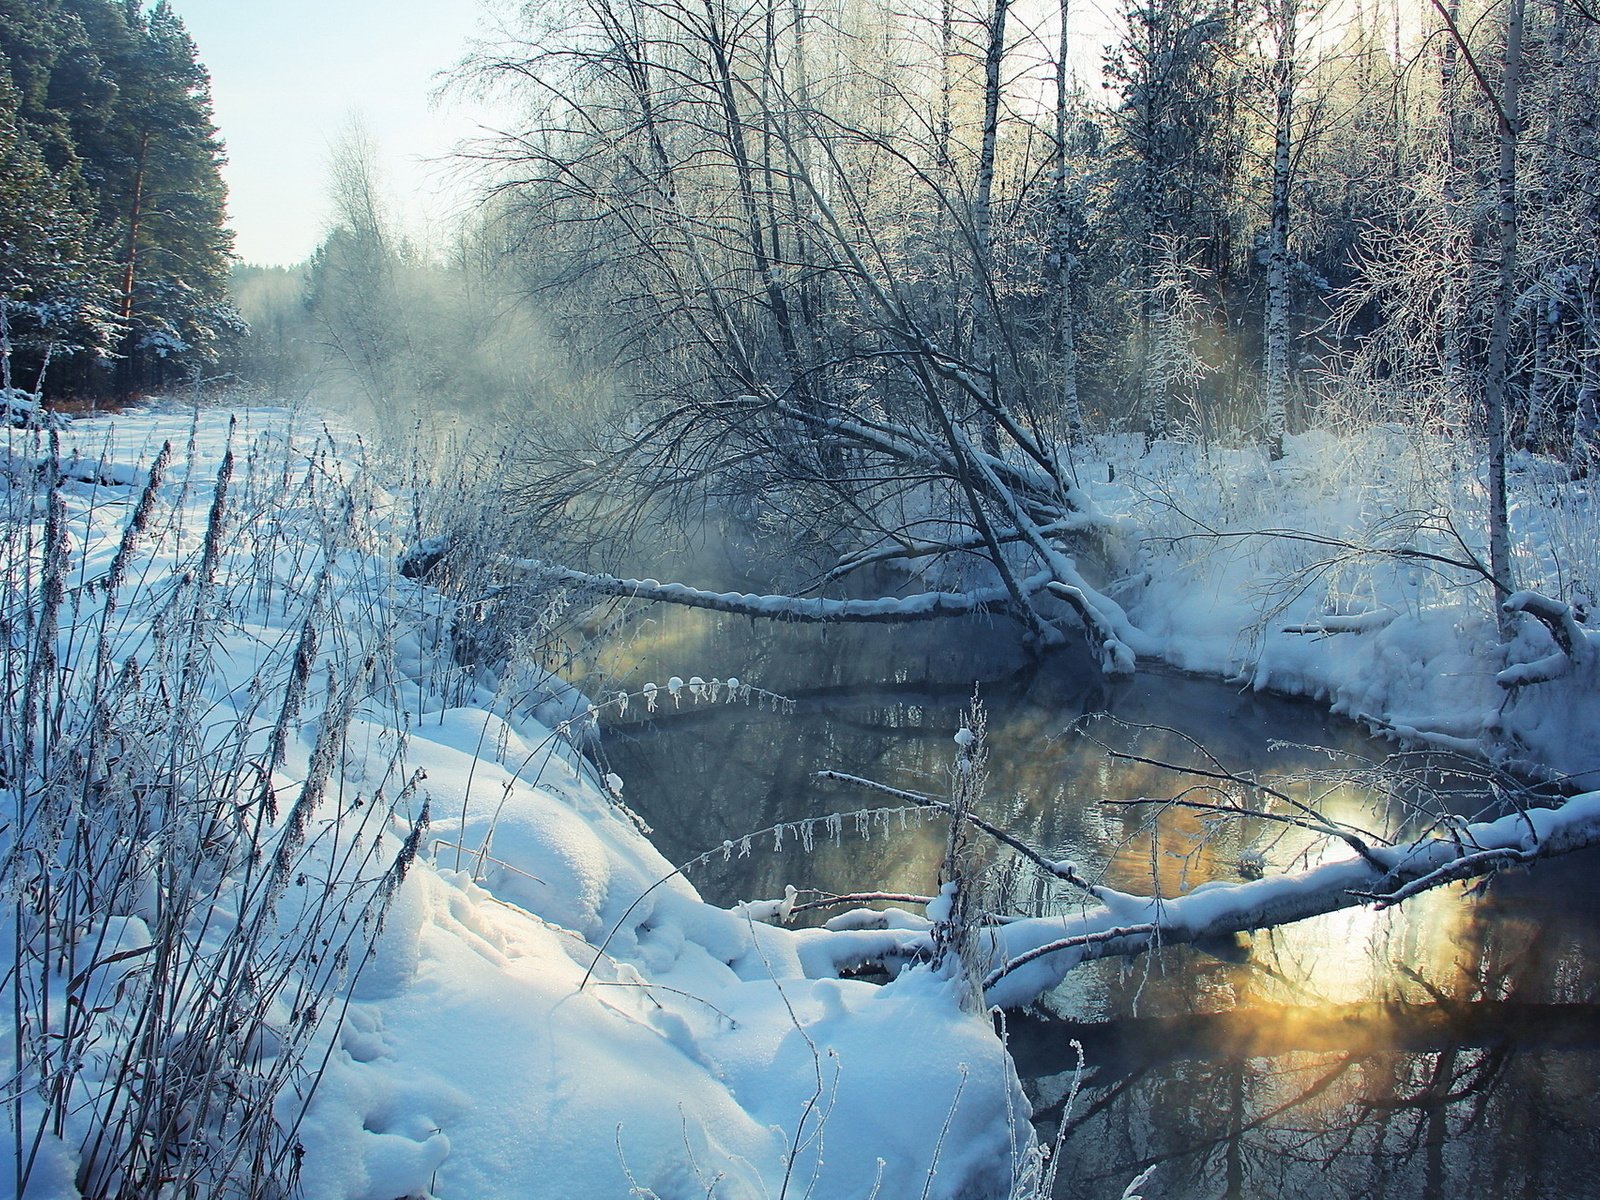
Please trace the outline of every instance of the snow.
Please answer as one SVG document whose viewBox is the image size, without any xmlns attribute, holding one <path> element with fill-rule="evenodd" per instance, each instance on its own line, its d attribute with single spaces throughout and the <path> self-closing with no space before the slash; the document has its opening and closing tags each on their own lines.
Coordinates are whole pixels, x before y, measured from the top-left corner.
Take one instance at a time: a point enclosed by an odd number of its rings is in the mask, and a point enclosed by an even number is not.
<svg viewBox="0 0 1600 1200">
<path fill-rule="evenodd" d="M 219 615 L 198 703 L 211 745 L 265 748 L 306 613 L 340 617 L 320 639 L 303 712 L 273 779 L 282 803 L 265 852 L 302 818 L 306 866 L 284 892 L 278 916 L 287 931 L 328 887 L 364 887 L 396 855 L 424 809 L 431 817 L 416 861 L 390 900 L 371 958 L 327 986 L 306 1065 L 276 1098 L 279 1120 L 299 1127 L 302 1193 L 323 1200 L 393 1200 L 398 1196 L 519 1200 L 529 1196 L 794 1197 L 1006 1196 L 1034 1144 L 1017 1078 L 987 1018 L 962 1010 L 958 988 L 926 966 L 911 966 L 886 986 L 837 977 L 847 966 L 926 942 L 926 928 L 793 930 L 757 922 L 786 916 L 795 898 L 733 912 L 706 905 L 617 803 L 623 781 L 598 775 L 559 727 L 589 721 L 593 709 L 560 680 L 528 678 L 514 709 L 496 700 L 494 680 L 441 693 L 440 631 L 450 625 L 441 598 L 397 570 L 410 502 L 364 472 L 317 419 L 278 409 L 231 414 L 161 410 L 72 425 L 63 441 L 100 465 L 89 484 L 64 489 L 74 578 L 105 574 L 137 490 L 163 440 L 181 448 L 160 491 L 161 525 L 119 601 L 115 661 L 150 652 L 158 611 L 202 551 L 218 465 L 229 440 L 238 463 L 213 608 Z M 147 945 L 151 929 L 133 911 L 106 921 L 93 995 L 107 1005 L 101 1051 L 114 1052 L 119 1007 L 138 1003 L 139 989 L 118 990 L 117 949 Z M 66 1198 L 88 1117 L 79 1114 L 61 1139 L 45 1135 L 27 1195 Z M 329 688 L 355 706 L 320 800 L 307 801 L 323 731 L 335 720 Z M 316 536 L 348 495 L 360 517 L 333 545 Z M 669 680 L 675 702 L 718 698 L 716 682 Z M 229 930 L 230 899 L 207 915 L 209 945 Z M 104 592 L 83 588 L 75 620 L 88 628 Z M 7 1038 L 0 1071 L 17 1070 Z"/>
<path fill-rule="evenodd" d="M 1105 482 L 1106 468 L 1081 465 L 1086 489 L 1117 531 L 1127 587 L 1114 593 L 1152 644 L 1139 652 L 1186 671 L 1231 678 L 1248 687 L 1315 699 L 1378 732 L 1477 754 L 1532 772 L 1564 776 L 1576 787 L 1600 787 L 1600 681 L 1594 649 L 1600 634 L 1573 621 L 1569 604 L 1587 604 L 1600 577 L 1600 509 L 1587 482 L 1568 480 L 1565 465 L 1522 455 L 1510 467 L 1512 540 L 1521 592 L 1510 597 L 1513 610 L 1542 610 L 1581 639 L 1578 661 L 1559 663 L 1557 642 L 1543 623 L 1526 616 L 1511 645 L 1500 645 L 1489 588 L 1469 564 L 1488 561 L 1480 464 L 1469 446 L 1404 428 L 1383 426 L 1341 436 L 1318 430 L 1287 438 L 1285 459 L 1270 464 L 1261 448 L 1159 444 L 1148 453 L 1137 437 L 1099 438 L 1088 455 L 1113 465 L 1115 482 Z"/>
<path fill-rule="evenodd" d="M 740 613 L 775 620 L 836 621 L 841 620 L 898 622 L 930 619 L 1001 607 L 1010 595 L 1003 586 L 956 592 L 926 592 L 899 598 L 850 599 L 816 598 L 706 591 L 680 583 L 589 574 L 539 560 L 524 560 L 511 564 L 540 579 L 570 583 L 591 592 Z M 1040 591 L 1053 576 L 1043 573 L 1022 583 L 1024 592 Z"/>
<path fill-rule="evenodd" d="M 1006 1196 L 1036 1150 L 1016 1076 L 987 1018 L 963 1010 L 964 985 L 925 965 L 931 925 L 948 915 L 953 883 L 918 912 L 837 914 L 823 929 L 787 928 L 797 893 L 726 910 L 707 905 L 620 803 L 625 780 L 597 772 L 579 753 L 601 707 L 625 707 L 626 696 L 590 698 L 526 662 L 503 664 L 497 677 L 465 678 L 448 655 L 449 602 L 404 569 L 412 499 L 314 418 L 282 408 L 231 413 L 164 410 L 78 422 L 63 432 L 62 499 L 74 592 L 57 651 L 73 680 L 92 677 L 92 638 L 121 536 L 160 445 L 180 446 L 158 491 L 159 521 L 118 596 L 107 664 L 156 664 L 172 636 L 170 607 L 214 552 L 216 587 L 189 611 L 206 649 L 189 703 L 208 754 L 265 757 L 306 627 L 322 622 L 282 760 L 266 773 L 282 802 L 261 850 L 300 856 L 274 913 L 288 955 L 303 917 L 336 888 L 387 904 L 370 956 L 335 978 L 309 960 L 295 966 L 320 1015 L 275 1109 L 303 1146 L 302 1191 L 321 1200 L 612 1195 L 855 1198 Z M 1470 562 L 1483 554 L 1468 515 L 1480 487 L 1470 461 L 1419 452 L 1414 431 L 1378 430 L 1341 441 L 1323 433 L 1291 438 L 1281 464 L 1255 451 L 1099 442 L 1117 481 L 1080 485 L 1103 520 L 1126 619 L 1105 612 L 1104 669 L 1118 674 L 1143 657 L 1321 701 L 1380 730 L 1536 766 L 1600 787 L 1599 653 L 1579 614 L 1600 571 L 1587 492 L 1569 488 L 1562 516 L 1539 496 L 1559 483 L 1541 463 L 1523 460 L 1515 478 L 1522 628 L 1506 648 Z M 1553 810 L 1535 810 L 1359 857 L 1345 849 L 1300 873 L 1152 898 L 1093 888 L 1098 905 L 995 929 L 994 965 L 1033 951 L 1039 957 L 994 981 L 991 1003 L 1024 1004 L 1086 958 L 1329 911 L 1363 890 L 1390 896 L 1497 855 L 1506 860 L 1600 840 L 1600 791 Z M 161 907 L 135 888 L 85 934 L 96 957 L 77 980 L 100 1020 L 79 1086 L 101 1086 Z M 920 616 L 971 609 L 974 594 L 930 592 L 901 601 L 795 601 L 615 578 L 617 592 L 713 602 L 773 616 Z M 43 1138 L 28 1196 L 70 1197 L 92 1105 Z M 762 697 L 747 681 L 673 677 L 639 690 L 647 709 Z M 187 953 L 223 944 L 249 895 L 224 879 Z M 16 433 L 10 453 L 12 497 L 40 487 L 40 438 Z M 225 538 L 209 546 L 206 525 L 226 447 L 237 459 Z M 1066 556 L 1027 588 L 1086 602 Z M 868 962 L 899 969 L 886 985 L 845 977 Z M 37 1083 L 5 1038 L 0 1073 Z M 339 917 L 338 937 L 366 930 L 371 909 Z M 739 831 L 708 854 L 748 853 L 752 831 Z M 49 1013 L 62 1014 L 68 979 L 51 976 Z M 30 498 L 14 510 L 42 531 L 46 510 Z M 402 880 L 393 870 L 414 837 L 419 855 Z M 809 823 L 754 833 L 811 839 Z M 10 921 L 0 922 L 0 953 L 17 953 Z M 285 1046 L 293 1041 L 286 1001 L 275 1019 Z M 964 768 L 975 734 L 953 732 Z M 229 799 L 242 812 L 261 802 L 247 789 Z"/>
</svg>

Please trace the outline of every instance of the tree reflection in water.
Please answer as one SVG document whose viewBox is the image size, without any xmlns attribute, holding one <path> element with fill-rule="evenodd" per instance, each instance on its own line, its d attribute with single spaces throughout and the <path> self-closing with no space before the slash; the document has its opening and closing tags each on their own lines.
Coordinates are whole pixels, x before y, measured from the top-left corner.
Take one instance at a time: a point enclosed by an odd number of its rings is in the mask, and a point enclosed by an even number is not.
<svg viewBox="0 0 1600 1200">
<path fill-rule="evenodd" d="M 1256 936 L 1248 947 L 1170 948 L 1128 964 L 1102 962 L 1073 972 L 1051 1001 L 1066 1019 L 1012 1018 L 1011 1045 L 1048 1137 L 1058 1127 L 1080 1040 L 1088 1056 L 1083 1086 L 1069 1114 L 1057 1195 L 1114 1198 L 1145 1165 L 1157 1164 L 1146 1197 L 1522 1198 L 1600 1196 L 1600 893 L 1600 854 L 1588 852 L 1498 876 L 1475 897 L 1453 884 L 1384 913 L 1360 907 Z M 672 614 L 607 669 L 604 688 L 677 674 L 733 675 L 799 698 L 798 711 L 784 716 L 735 706 L 671 708 L 608 730 L 604 746 L 668 856 L 679 862 L 752 828 L 859 807 L 859 793 L 828 793 L 809 778 L 816 769 L 847 769 L 901 786 L 937 791 L 947 777 L 952 735 L 981 667 L 991 732 L 990 818 L 1047 851 L 1071 857 L 1115 886 L 1148 887 L 1153 869 L 1165 895 L 1235 874 L 1246 851 L 1265 848 L 1265 870 L 1288 870 L 1313 840 L 1295 829 L 1100 801 L 1171 795 L 1184 784 L 1139 764 L 1119 763 L 1061 732 L 1081 713 L 1109 709 L 1128 721 L 1177 726 L 1230 766 L 1270 772 L 1337 819 L 1436 820 L 1455 799 L 1399 795 L 1374 771 L 1336 788 L 1315 742 L 1381 758 L 1389 751 L 1313 709 L 1199 680 L 1146 673 L 1107 692 L 1089 671 L 1059 662 L 1023 676 L 976 628 L 956 642 L 921 633 L 889 643 L 866 632 L 748 631 L 736 621 Z M 942 831 L 914 822 L 892 836 L 819 838 L 811 851 L 762 847 L 696 874 L 695 885 L 716 902 L 780 895 L 785 884 L 841 891 L 867 886 L 926 894 L 936 870 Z M 1175 757 L 1180 746 L 1153 746 L 1154 757 Z M 1267 755 L 1271 740 L 1302 744 Z"/>
<path fill-rule="evenodd" d="M 1348 949 L 1369 967 L 1370 993 L 1366 999 L 1326 1002 L 1290 946 L 1299 930 L 1259 939 L 1248 961 L 1231 965 L 1185 949 L 1165 950 L 1152 965 L 1101 970 L 1103 1020 L 1023 1019 L 1010 1024 L 1012 1052 L 1031 1075 L 1042 1132 L 1054 1133 L 1077 1059 L 1072 1039 L 1084 1046 L 1084 1075 L 1067 1121 L 1058 1196 L 1118 1195 L 1123 1182 L 1153 1163 L 1159 1170 L 1143 1191 L 1150 1197 L 1338 1196 L 1345 1199 L 1572 1197 L 1600 1195 L 1600 1115 L 1594 1110 L 1600 1053 L 1600 906 L 1590 882 L 1600 863 L 1587 855 L 1542 867 L 1536 879 L 1501 878 L 1480 901 L 1448 896 L 1388 919 L 1394 928 L 1365 948 Z M 1447 946 L 1428 945 L 1437 924 Z"/>
</svg>

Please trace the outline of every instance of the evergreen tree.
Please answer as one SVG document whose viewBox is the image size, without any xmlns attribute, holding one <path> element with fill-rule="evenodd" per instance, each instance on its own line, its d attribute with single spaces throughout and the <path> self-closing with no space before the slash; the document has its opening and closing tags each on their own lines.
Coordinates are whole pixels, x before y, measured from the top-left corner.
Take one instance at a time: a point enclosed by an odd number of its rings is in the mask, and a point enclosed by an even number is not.
<svg viewBox="0 0 1600 1200">
<path fill-rule="evenodd" d="M 69 174 L 52 170 L 35 129 L 22 117 L 22 92 L 13 84 L 10 72 L 0 70 L 0 180 L 4 181 L 4 203 L 0 205 L 0 387 L 37 386 L 54 357 L 84 351 L 107 351 L 116 331 L 106 264 L 93 253 L 92 216 L 73 194 Z M 25 376 L 12 370 L 17 353 L 32 370 Z"/>
<path fill-rule="evenodd" d="M 39 359 L 75 346 L 94 351 L 54 380 L 58 389 L 101 390 L 107 385 L 106 364 L 114 360 L 114 386 L 121 395 L 172 383 L 213 360 L 242 325 L 226 294 L 233 239 L 225 226 L 224 153 L 212 116 L 209 80 L 191 40 L 166 0 L 145 11 L 138 3 L 107 0 L 0 0 L 0 35 L 17 143 L 32 148 L 7 152 L 44 165 L 53 178 L 47 195 L 34 186 L 21 157 L 4 174 L 7 200 L 33 186 L 34 204 L 43 204 L 76 231 L 51 243 L 75 263 L 80 282 L 94 282 L 82 305 L 82 336 L 49 342 Z M 117 332 L 108 347 L 100 304 L 107 285 Z M 11 247 L 7 250 L 20 262 L 28 257 L 20 245 Z"/>
<path fill-rule="evenodd" d="M 1178 387 L 1195 382 L 1199 367 L 1191 349 L 1197 281 L 1202 275 L 1224 276 L 1230 262 L 1229 182 L 1237 173 L 1227 49 L 1235 35 L 1232 13 L 1213 0 L 1128 0 L 1123 9 L 1124 39 L 1106 58 L 1106 77 L 1122 101 L 1114 116 L 1114 148 L 1124 168 L 1115 207 L 1121 213 L 1124 251 L 1130 260 L 1129 283 L 1138 303 L 1137 328 L 1131 342 L 1137 373 L 1138 414 L 1152 440 L 1171 434 Z"/>
</svg>

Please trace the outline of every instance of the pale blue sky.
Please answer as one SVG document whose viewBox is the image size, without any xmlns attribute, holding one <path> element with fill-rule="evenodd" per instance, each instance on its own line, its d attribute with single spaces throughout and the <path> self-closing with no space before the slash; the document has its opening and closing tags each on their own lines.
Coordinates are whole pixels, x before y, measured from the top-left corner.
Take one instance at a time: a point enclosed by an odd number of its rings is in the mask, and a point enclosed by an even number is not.
<svg viewBox="0 0 1600 1200">
<path fill-rule="evenodd" d="M 217 122 L 227 143 L 231 219 L 244 261 L 284 265 L 305 258 L 318 244 L 326 220 L 325 186 L 329 148 L 357 113 L 383 152 L 380 166 L 399 217 L 421 234 L 445 221 L 457 200 L 438 167 L 428 165 L 475 128 L 474 114 L 461 101 L 430 105 L 438 74 L 460 59 L 477 27 L 482 0 L 172 0 L 212 75 Z"/>
</svg>

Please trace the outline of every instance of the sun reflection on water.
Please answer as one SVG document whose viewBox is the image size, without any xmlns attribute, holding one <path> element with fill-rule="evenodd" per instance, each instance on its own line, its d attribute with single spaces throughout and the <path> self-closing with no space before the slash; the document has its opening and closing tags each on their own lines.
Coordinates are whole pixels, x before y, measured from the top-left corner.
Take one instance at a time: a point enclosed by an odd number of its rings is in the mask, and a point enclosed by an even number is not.
<svg viewBox="0 0 1600 1200">
<path fill-rule="evenodd" d="M 1389 911 L 1361 905 L 1228 944 L 1168 948 L 1132 961 L 1105 961 L 1075 972 L 1050 1000 L 1058 1015 L 1033 1027 L 1017 1017 L 1010 1036 L 1046 1137 L 1063 1118 L 1070 1128 L 1058 1195 L 1116 1195 L 1146 1164 L 1159 1163 L 1160 1196 L 1549 1197 L 1600 1195 L 1600 1144 L 1592 1099 L 1600 1064 L 1600 913 L 1593 856 L 1500 875 L 1481 896 L 1451 884 Z M 987 683 L 992 765 L 987 814 L 1048 855 L 1067 857 L 1120 891 L 1177 896 L 1205 882 L 1285 873 L 1354 852 L 1292 821 L 1308 813 L 1398 840 L 1424 834 L 1448 804 L 1470 814 L 1482 801 L 1403 787 L 1370 764 L 1387 750 L 1310 711 L 1209 683 L 1148 676 L 1111 692 L 1044 672 L 1016 684 Z M 800 696 L 796 713 L 684 709 L 605 733 L 610 755 L 669 857 L 680 860 L 743 830 L 875 804 L 858 792 L 818 788 L 810 773 L 837 768 L 938 795 L 948 786 L 952 736 L 972 689 L 931 666 L 949 647 L 835 636 L 824 645 L 787 632 L 726 645 L 727 621 L 711 631 L 676 616 L 631 645 L 614 678 L 730 674 Z M 784 885 L 928 892 L 944 839 L 937 823 L 914 820 L 886 837 L 819 839 L 811 853 L 765 847 L 696 875 L 695 886 L 717 901 L 779 895 Z M 1147 764 L 1114 761 L 1097 745 L 1064 732 L 1080 713 L 1107 708 L 1129 723 L 1179 724 L 1229 768 L 1255 770 L 1293 802 L 1274 801 L 1225 780 L 1196 781 Z M 1073 1112 L 1058 1108 L 1073 1088 L 1074 1039 L 1089 1055 Z M 1142 744 L 1149 758 L 1180 759 L 1194 748 L 1183 740 Z M 1247 811 L 1225 813 L 1166 805 L 1174 796 Z M 922 681 L 895 690 L 871 683 L 895 677 Z M 961 647 L 982 659 L 981 638 Z M 1263 755 L 1270 737 L 1291 744 Z"/>
</svg>

